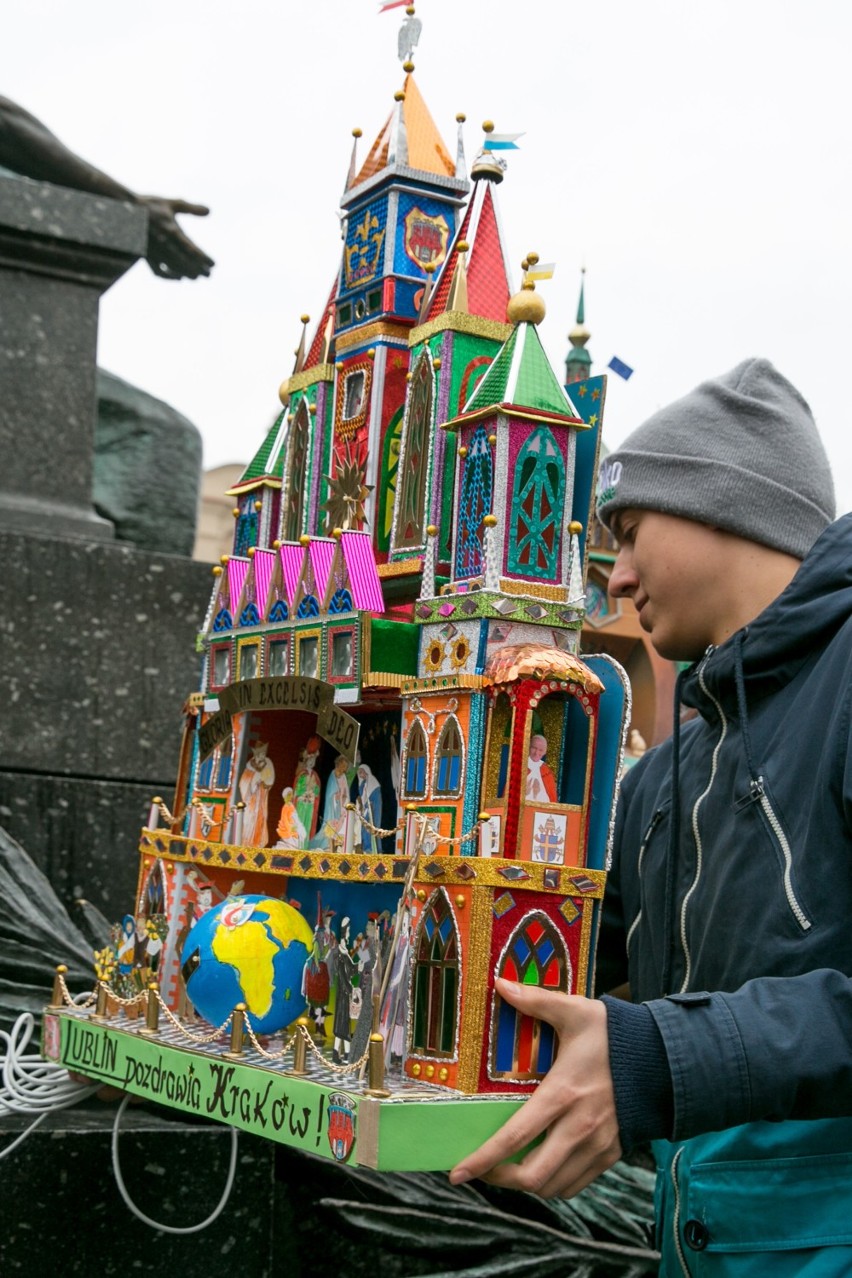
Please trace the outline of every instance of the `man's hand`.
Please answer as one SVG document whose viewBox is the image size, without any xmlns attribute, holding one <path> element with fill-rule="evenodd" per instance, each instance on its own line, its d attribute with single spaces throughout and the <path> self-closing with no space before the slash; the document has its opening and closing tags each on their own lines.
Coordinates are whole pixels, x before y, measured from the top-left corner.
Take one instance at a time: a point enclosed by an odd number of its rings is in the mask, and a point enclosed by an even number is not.
<svg viewBox="0 0 852 1278">
<path fill-rule="evenodd" d="M 601 1002 L 497 979 L 496 985 L 499 996 L 523 1013 L 550 1023 L 558 1033 L 558 1054 L 552 1068 L 520 1110 L 499 1131 L 451 1171 L 450 1182 L 458 1185 L 478 1176 L 496 1185 L 529 1191 L 544 1197 L 570 1197 L 582 1189 L 622 1156 L 609 1061 L 606 1008 Z M 545 1132 L 542 1142 L 530 1150 L 520 1163 L 505 1163 Z"/>
</svg>

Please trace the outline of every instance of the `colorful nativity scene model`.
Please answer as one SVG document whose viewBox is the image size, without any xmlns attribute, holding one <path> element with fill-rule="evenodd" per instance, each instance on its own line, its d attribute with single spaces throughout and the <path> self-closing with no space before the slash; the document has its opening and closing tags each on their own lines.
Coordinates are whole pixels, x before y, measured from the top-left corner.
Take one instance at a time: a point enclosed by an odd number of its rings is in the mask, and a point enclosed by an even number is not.
<svg viewBox="0 0 852 1278">
<path fill-rule="evenodd" d="M 409 52 L 391 115 L 360 163 L 354 151 L 342 203 L 344 251 L 325 311 L 281 392 L 284 410 L 234 489 L 234 551 L 219 565 L 199 640 L 201 683 L 187 701 L 173 808 L 156 798 L 141 837 L 138 899 L 98 962 L 97 998 L 71 1005 L 60 971 L 43 1031 L 45 1055 L 127 1090 L 333 1158 L 383 1169 L 447 1169 L 500 1125 L 546 1073 L 557 1049 L 550 1027 L 519 1014 L 494 991 L 497 977 L 588 995 L 629 697 L 621 669 L 606 656 L 580 657 L 586 547 L 605 391 L 603 376 L 560 385 L 536 329 L 544 316 L 534 253 L 523 262 L 522 288 L 513 292 L 496 203 L 506 164 L 490 125 L 467 178 L 460 131 L 456 157 L 445 147 L 414 81 Z"/>
</svg>

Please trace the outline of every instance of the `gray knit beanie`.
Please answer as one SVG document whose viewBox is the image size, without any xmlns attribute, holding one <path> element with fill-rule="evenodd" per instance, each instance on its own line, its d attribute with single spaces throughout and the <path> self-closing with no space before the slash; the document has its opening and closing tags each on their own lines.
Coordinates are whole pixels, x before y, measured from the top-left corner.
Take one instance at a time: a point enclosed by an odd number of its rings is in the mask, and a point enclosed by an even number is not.
<svg viewBox="0 0 852 1278">
<path fill-rule="evenodd" d="M 655 413 L 601 463 L 597 514 L 606 527 L 617 511 L 628 508 L 650 509 L 696 520 L 803 559 L 822 530 L 835 518 L 834 488 L 828 460 L 809 407 L 800 393 L 766 359 L 749 358 L 724 376 L 704 382 L 687 395 Z"/>
</svg>

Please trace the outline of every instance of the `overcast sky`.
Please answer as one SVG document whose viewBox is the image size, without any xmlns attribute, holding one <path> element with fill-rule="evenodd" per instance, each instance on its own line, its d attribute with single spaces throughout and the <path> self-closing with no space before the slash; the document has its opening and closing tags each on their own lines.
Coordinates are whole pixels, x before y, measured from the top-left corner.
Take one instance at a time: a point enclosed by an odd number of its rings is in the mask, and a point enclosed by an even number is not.
<svg viewBox="0 0 852 1278">
<path fill-rule="evenodd" d="M 498 194 L 511 257 L 519 262 L 530 248 L 558 264 L 555 280 L 540 286 L 549 311 L 540 331 L 552 360 L 561 367 L 576 306 L 581 264 L 586 264 L 586 316 L 596 372 L 615 354 L 637 370 L 628 384 L 611 375 L 604 434 L 611 447 L 658 406 L 751 354 L 767 355 L 801 388 L 814 410 L 834 466 L 840 511 L 852 508 L 852 434 L 848 406 L 852 295 L 849 59 L 852 6 L 843 0 L 626 0 L 418 0 L 424 30 L 415 57 L 417 82 L 449 146 L 454 149 L 456 112 L 465 111 L 468 162 L 481 142 L 481 121 L 492 117 L 498 131 L 526 132 Z M 395 53 L 402 9 L 378 16 L 376 0 L 149 0 L 142 6 L 106 0 L 31 0 L 3 6 L 0 90 L 39 116 L 75 150 L 135 190 L 205 202 L 213 212 L 187 229 L 218 262 L 210 281 L 176 283 L 157 280 L 141 262 L 106 295 L 101 308 L 100 361 L 105 367 L 169 401 L 194 421 L 203 435 L 206 466 L 250 459 L 277 410 L 277 385 L 291 370 L 301 311 L 317 318 L 337 268 L 340 249 L 337 213 L 355 126 L 363 128 L 362 150 L 378 132 L 404 76 Z"/>
</svg>

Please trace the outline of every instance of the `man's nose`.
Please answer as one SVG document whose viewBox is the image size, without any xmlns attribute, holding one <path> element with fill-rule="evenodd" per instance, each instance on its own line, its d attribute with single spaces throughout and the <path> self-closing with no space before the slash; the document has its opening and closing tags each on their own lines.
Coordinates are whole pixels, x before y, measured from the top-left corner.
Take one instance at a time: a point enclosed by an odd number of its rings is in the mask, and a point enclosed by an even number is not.
<svg viewBox="0 0 852 1278">
<path fill-rule="evenodd" d="M 617 556 L 608 583 L 608 592 L 613 598 L 629 597 L 634 592 L 638 585 L 638 577 L 632 563 L 632 557 L 627 549 L 622 546 Z"/>
</svg>

